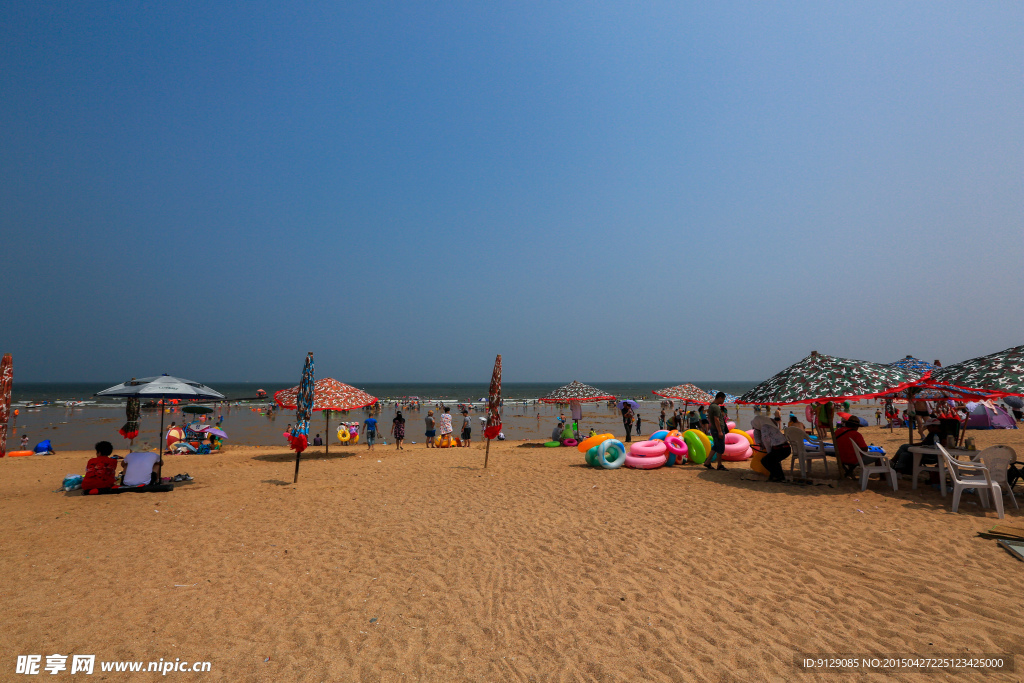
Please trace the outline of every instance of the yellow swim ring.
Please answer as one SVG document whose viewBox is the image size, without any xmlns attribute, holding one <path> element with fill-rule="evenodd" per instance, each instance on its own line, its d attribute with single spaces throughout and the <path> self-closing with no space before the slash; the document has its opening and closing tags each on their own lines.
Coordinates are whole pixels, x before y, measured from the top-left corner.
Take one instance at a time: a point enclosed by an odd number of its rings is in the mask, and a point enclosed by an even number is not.
<svg viewBox="0 0 1024 683">
<path fill-rule="evenodd" d="M 339 426 L 337 433 L 338 438 L 341 442 L 345 442 L 349 441 L 351 437 L 348 429 L 344 426 Z"/>
<path fill-rule="evenodd" d="M 586 454 L 589 450 L 589 449 L 598 445 L 606 440 L 614 438 L 614 435 L 610 433 L 606 433 L 588 437 L 577 444 L 577 449 L 582 453 Z"/>
<path fill-rule="evenodd" d="M 730 429 L 729 433 L 737 434 L 743 437 L 748 440 L 751 446 L 755 444 L 753 437 L 745 431 L 738 429 Z"/>
</svg>

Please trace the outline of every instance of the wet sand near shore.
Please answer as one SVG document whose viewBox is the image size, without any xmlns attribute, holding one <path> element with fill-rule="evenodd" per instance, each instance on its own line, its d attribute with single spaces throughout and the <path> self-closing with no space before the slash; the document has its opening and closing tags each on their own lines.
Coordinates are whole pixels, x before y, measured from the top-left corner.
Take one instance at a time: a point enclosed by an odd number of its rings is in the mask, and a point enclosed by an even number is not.
<svg viewBox="0 0 1024 683">
<path fill-rule="evenodd" d="M 645 471 L 591 469 L 574 448 L 545 448 L 537 440 L 494 442 L 486 471 L 483 444 L 461 449 L 333 447 L 329 456 L 314 448 L 304 456 L 298 485 L 292 485 L 294 455 L 283 447 L 231 447 L 216 455 L 166 456 L 165 476 L 187 471 L 196 479 L 168 493 L 87 497 L 53 492 L 66 473 L 83 472 L 88 452 L 0 460 L 0 575 L 2 680 L 11 680 L 17 654 L 95 654 L 98 660 L 209 660 L 213 668 L 203 681 L 673 681 L 851 680 L 851 674 L 802 674 L 793 666 L 796 653 L 970 654 L 1024 652 L 1019 596 L 1024 594 L 1024 565 L 978 533 L 998 523 L 994 511 L 982 509 L 966 494 L 959 515 L 929 485 L 912 492 L 906 480 L 895 494 L 877 480 L 864 492 L 852 481 L 804 486 L 765 483 L 738 462 L 726 473 L 690 466 Z M 1018 673 L 856 673 L 857 680 L 1021 680 Z M 1007 442 L 1024 457 L 1022 431 L 970 431 L 980 446 Z M 870 427 L 864 437 L 892 451 L 906 436 Z M 107 674 L 110 680 L 158 680 L 158 674 Z M 1012 503 L 1003 523 L 1024 527 Z"/>
</svg>

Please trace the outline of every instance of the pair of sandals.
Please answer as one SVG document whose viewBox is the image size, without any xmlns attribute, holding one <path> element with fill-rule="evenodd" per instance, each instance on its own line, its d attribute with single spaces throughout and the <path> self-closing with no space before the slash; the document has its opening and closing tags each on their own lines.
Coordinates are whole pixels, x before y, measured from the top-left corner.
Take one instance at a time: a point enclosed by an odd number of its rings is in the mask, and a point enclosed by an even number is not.
<svg viewBox="0 0 1024 683">
<path fill-rule="evenodd" d="M 191 481 L 195 480 L 187 473 L 183 474 L 179 474 L 174 476 L 170 481 L 176 482 Z"/>
</svg>

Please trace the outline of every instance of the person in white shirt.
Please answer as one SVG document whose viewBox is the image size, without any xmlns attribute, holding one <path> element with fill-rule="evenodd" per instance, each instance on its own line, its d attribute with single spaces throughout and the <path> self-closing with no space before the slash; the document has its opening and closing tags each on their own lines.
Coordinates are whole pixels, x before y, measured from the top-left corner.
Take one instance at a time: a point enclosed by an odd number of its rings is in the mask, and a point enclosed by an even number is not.
<svg viewBox="0 0 1024 683">
<path fill-rule="evenodd" d="M 158 453 L 152 452 L 135 452 L 126 455 L 120 466 L 125 469 L 122 479 L 122 486 L 133 486 L 159 484 L 163 461 Z"/>
</svg>

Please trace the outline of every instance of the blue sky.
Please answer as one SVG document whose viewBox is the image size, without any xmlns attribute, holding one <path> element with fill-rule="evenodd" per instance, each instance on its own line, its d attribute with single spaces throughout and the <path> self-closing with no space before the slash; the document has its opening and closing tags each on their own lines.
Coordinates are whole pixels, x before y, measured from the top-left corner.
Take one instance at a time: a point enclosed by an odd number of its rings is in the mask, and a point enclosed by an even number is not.
<svg viewBox="0 0 1024 683">
<path fill-rule="evenodd" d="M 206 381 L 289 380 L 298 376 L 307 349 L 317 353 L 318 373 L 351 382 L 486 380 L 495 353 L 503 353 L 508 381 L 759 380 L 804 357 L 810 350 L 888 363 L 908 353 L 948 363 L 1020 344 L 1024 321 L 1024 3 L 654 3 L 227 3 L 54 2 L 9 0 L 0 7 L 0 237 L 6 276 L 0 346 L 15 355 L 15 381 L 109 380 L 167 372 Z"/>
</svg>

